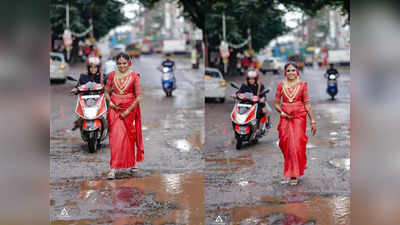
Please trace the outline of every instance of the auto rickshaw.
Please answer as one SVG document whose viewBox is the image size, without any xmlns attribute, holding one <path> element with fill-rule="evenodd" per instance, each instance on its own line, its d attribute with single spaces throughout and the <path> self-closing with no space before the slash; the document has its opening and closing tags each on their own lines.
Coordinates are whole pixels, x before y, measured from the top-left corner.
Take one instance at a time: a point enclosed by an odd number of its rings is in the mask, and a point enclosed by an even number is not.
<svg viewBox="0 0 400 225">
<path fill-rule="evenodd" d="M 302 55 L 298 54 L 293 54 L 295 55 L 290 55 L 288 58 L 289 62 L 290 61 L 296 62 L 296 64 L 298 68 L 301 72 L 303 71 L 305 64 L 304 57 Z"/>
<path fill-rule="evenodd" d="M 141 45 L 138 43 L 133 43 L 128 45 L 127 44 L 126 50 L 127 54 L 132 57 L 139 58 L 141 55 L 142 54 L 141 49 Z"/>
</svg>

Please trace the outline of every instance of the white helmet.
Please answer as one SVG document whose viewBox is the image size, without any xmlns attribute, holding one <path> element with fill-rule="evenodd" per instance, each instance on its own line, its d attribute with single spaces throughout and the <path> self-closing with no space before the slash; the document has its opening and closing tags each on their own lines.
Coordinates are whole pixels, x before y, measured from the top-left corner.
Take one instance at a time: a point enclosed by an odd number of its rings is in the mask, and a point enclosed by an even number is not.
<svg viewBox="0 0 400 225">
<path fill-rule="evenodd" d="M 258 78 L 259 75 L 257 71 L 255 70 L 249 70 L 247 73 L 247 78 Z"/>
</svg>

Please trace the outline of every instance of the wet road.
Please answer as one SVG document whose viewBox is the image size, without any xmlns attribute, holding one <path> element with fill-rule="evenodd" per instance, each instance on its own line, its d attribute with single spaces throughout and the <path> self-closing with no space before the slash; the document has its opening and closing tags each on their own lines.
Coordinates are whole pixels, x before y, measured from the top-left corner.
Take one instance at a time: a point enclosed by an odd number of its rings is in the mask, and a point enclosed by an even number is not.
<svg viewBox="0 0 400 225">
<path fill-rule="evenodd" d="M 350 224 L 350 135 L 349 131 L 350 109 L 350 76 L 348 71 L 342 71 L 339 80 L 339 93 L 336 101 L 331 101 L 326 92 L 326 81 L 323 77 L 323 71 L 318 69 L 308 69 L 301 75 L 301 79 L 307 81 L 314 115 L 317 122 L 317 136 L 310 137 L 311 131 L 307 127 L 307 133 L 310 138 L 307 147 L 308 167 L 300 181 L 299 185 L 293 187 L 286 184 L 281 184 L 283 173 L 283 157 L 278 146 L 278 136 L 277 127 L 279 116 L 274 110 L 272 114 L 272 129 L 255 145 L 246 146 L 239 151 L 235 149 L 235 144 L 230 117 L 234 102 L 230 97 L 223 104 L 212 102 L 206 103 L 206 142 L 205 149 L 206 171 L 206 224 L 297 224 L 319 224 L 323 225 L 344 224 Z M 269 105 L 273 106 L 273 100 L 277 83 L 284 77 L 267 74 L 261 77 L 265 86 L 271 89 L 268 99 Z M 245 79 L 236 77 L 227 80 L 240 84 Z M 227 96 L 231 95 L 235 90 L 229 86 Z"/>
<path fill-rule="evenodd" d="M 109 168 L 109 149 L 108 140 L 104 142 L 100 150 L 96 153 L 89 153 L 87 147 L 80 137 L 79 131 L 69 131 L 75 118 L 73 111 L 75 106 L 75 97 L 68 94 L 74 83 L 69 81 L 63 85 L 51 85 L 51 98 L 50 185 L 50 213 L 52 224 L 204 224 L 204 161 L 203 157 L 204 131 L 203 75 L 201 70 L 194 70 L 190 68 L 189 60 L 181 57 L 175 59 L 177 63 L 176 75 L 178 87 L 171 98 L 167 98 L 161 88 L 160 73 L 155 68 L 162 62 L 160 56 L 143 56 L 139 59 L 134 61 L 134 70 L 141 73 L 141 82 L 144 98 L 141 104 L 142 112 L 144 147 L 145 151 L 144 162 L 138 164 L 139 171 L 131 174 L 123 170 L 116 180 L 106 180 L 105 175 Z M 79 73 L 85 69 L 83 64 L 71 68 L 71 75 L 77 78 Z"/>
</svg>

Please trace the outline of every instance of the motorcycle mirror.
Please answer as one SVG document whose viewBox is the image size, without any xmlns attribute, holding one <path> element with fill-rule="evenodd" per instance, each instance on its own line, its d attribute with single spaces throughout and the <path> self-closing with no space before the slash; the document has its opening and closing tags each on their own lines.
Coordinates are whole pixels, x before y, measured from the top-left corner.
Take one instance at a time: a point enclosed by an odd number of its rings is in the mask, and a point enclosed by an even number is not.
<svg viewBox="0 0 400 225">
<path fill-rule="evenodd" d="M 231 83 L 231 86 L 234 88 L 239 89 L 239 88 L 235 83 Z"/>
<path fill-rule="evenodd" d="M 66 79 L 73 81 L 78 81 L 76 79 L 70 76 L 66 76 Z"/>
</svg>

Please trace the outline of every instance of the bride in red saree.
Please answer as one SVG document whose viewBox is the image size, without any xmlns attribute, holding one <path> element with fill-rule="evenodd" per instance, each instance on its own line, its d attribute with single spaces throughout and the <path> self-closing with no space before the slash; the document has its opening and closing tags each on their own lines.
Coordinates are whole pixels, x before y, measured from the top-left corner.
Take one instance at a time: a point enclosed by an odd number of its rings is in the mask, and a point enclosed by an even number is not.
<svg viewBox="0 0 400 225">
<path fill-rule="evenodd" d="M 308 139 L 306 134 L 307 120 L 307 114 L 310 119 L 310 124 L 313 136 L 316 132 L 316 123 L 313 117 L 307 87 L 307 83 L 298 79 L 299 75 L 298 69 L 296 63 L 292 62 L 289 62 L 284 66 L 286 79 L 278 84 L 275 99 L 275 108 L 280 114 L 280 121 L 278 126 L 279 138 L 279 147 L 280 147 L 284 157 L 284 177 L 291 178 L 290 185 L 295 185 L 299 182 L 297 178 L 303 175 L 306 168 L 307 157 L 306 156 L 306 146 Z"/>
<path fill-rule="evenodd" d="M 109 129 L 109 140 L 111 156 L 110 161 L 110 172 L 106 175 L 110 179 L 115 178 L 116 169 L 130 168 L 135 169 L 136 162 L 142 162 L 144 153 L 141 126 L 141 115 L 139 102 L 141 98 L 141 90 L 139 82 L 139 74 L 130 70 L 131 62 L 130 56 L 124 53 L 120 53 L 116 58 L 118 69 L 109 74 L 105 90 L 105 95 L 109 103 L 110 108 L 107 113 L 107 117 Z M 135 152 L 135 145 L 136 147 L 136 155 Z M 111 97 L 110 92 L 112 92 Z"/>
</svg>

